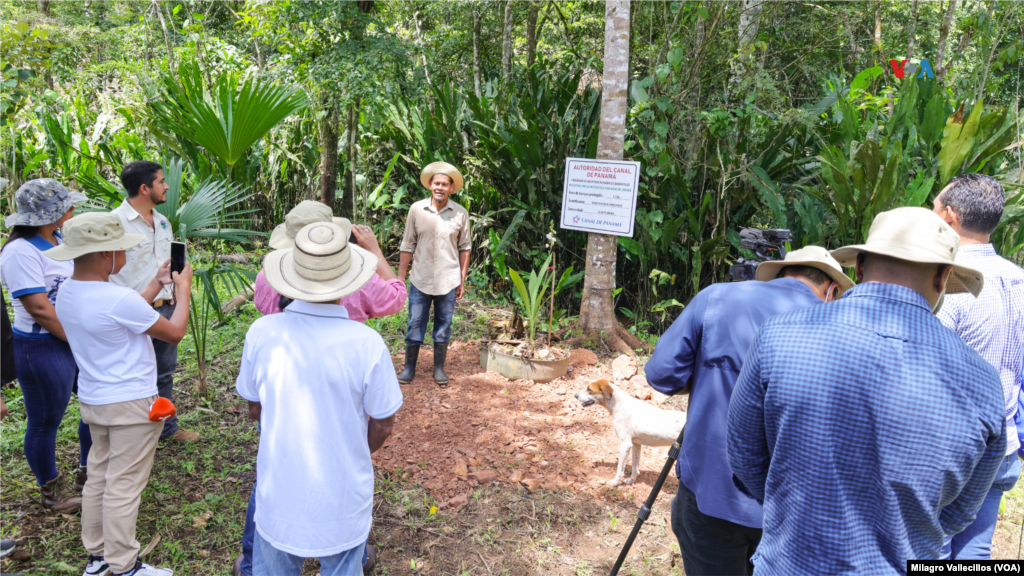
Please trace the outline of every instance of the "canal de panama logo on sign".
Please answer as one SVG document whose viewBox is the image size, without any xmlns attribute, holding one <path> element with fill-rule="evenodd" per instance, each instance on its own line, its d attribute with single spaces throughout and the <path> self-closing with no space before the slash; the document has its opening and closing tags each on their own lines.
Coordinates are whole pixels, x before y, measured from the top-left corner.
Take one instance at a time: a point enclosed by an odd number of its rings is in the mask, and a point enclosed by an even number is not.
<svg viewBox="0 0 1024 576">
<path fill-rule="evenodd" d="M 910 60 L 894 60 L 889 61 L 893 69 L 896 78 L 901 79 L 911 75 L 910 77 L 935 79 L 935 74 L 929 61 L 924 59 L 916 63 Z M 916 72 L 920 73 L 916 76 L 912 76 Z"/>
</svg>

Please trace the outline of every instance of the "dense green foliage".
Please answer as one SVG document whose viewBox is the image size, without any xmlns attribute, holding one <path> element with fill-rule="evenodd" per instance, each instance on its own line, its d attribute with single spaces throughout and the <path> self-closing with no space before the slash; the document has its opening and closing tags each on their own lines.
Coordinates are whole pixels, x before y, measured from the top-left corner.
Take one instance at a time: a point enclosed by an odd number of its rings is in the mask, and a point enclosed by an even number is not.
<svg viewBox="0 0 1024 576">
<path fill-rule="evenodd" d="M 121 201 L 117 174 L 122 163 L 139 158 L 181 163 L 179 214 L 205 203 L 203 230 L 187 230 L 218 246 L 226 239 L 247 252 L 263 241 L 238 230 L 266 232 L 299 200 L 320 197 L 324 142 L 337 147 L 337 211 L 374 226 L 387 255 L 396 252 L 407 205 L 425 194 L 418 182 L 419 168 L 433 160 L 449 160 L 464 171 L 467 186 L 455 200 L 469 209 L 475 223 L 470 285 L 495 297 L 516 300 L 509 270 L 542 270 L 552 240 L 559 268 L 582 270 L 587 237 L 558 227 L 565 157 L 594 157 L 599 120 L 604 3 L 513 1 L 511 69 L 504 76 L 501 41 L 506 2 L 295 2 L 288 0 L 59 2 L 43 15 L 34 1 L 14 0 L 3 5 L 0 175 L 14 184 L 3 190 L 3 210 L 10 213 L 13 190 L 25 179 L 55 177 L 87 192 L 100 208 Z M 739 256 L 738 226 L 789 227 L 798 245 L 816 243 L 832 248 L 862 239 L 874 215 L 897 205 L 927 205 L 953 175 L 977 170 L 999 177 L 1008 191 L 1006 216 L 995 240 L 1001 253 L 1019 259 L 1024 242 L 1020 97 L 1024 44 L 1024 4 L 1015 1 L 959 2 L 872 1 L 766 3 L 744 41 L 739 2 L 637 2 L 632 3 L 630 113 L 627 119 L 626 158 L 643 163 L 636 235 L 620 239 L 617 308 L 637 322 L 665 322 L 701 287 L 725 279 L 728 265 Z M 913 43 L 913 61 L 928 58 L 938 78 L 896 78 L 888 59 L 905 59 Z M 557 295 L 559 308 L 578 310 L 578 286 Z"/>
</svg>

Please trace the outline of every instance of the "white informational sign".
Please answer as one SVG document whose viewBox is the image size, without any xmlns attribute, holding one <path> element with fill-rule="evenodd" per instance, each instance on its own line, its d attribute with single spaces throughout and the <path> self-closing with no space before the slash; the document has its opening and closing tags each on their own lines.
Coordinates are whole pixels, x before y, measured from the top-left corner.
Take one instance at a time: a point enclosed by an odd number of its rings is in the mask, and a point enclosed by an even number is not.
<svg viewBox="0 0 1024 576">
<path fill-rule="evenodd" d="M 639 162 L 568 158 L 566 162 L 561 223 L 560 228 L 629 237 L 633 237 L 638 188 L 641 167 Z"/>
</svg>

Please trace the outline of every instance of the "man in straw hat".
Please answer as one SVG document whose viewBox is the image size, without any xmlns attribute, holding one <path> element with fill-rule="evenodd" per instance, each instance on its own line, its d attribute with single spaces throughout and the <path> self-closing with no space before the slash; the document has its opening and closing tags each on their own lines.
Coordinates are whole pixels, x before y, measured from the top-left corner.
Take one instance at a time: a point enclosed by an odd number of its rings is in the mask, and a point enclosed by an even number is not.
<svg viewBox="0 0 1024 576">
<path fill-rule="evenodd" d="M 968 174 L 956 177 L 934 200 L 934 211 L 960 235 L 960 245 L 956 255 L 956 262 L 976 269 L 984 273 L 985 285 L 977 299 L 965 294 L 950 294 L 937 316 L 944 325 L 956 332 L 966 344 L 976 351 L 999 372 L 1005 406 L 1007 447 L 1005 457 L 975 521 L 962 532 L 946 540 L 942 557 L 957 559 L 990 559 L 991 545 L 1003 493 L 1013 489 L 1021 472 L 1021 462 L 1017 455 L 1020 444 L 1014 419 L 1017 412 L 1024 355 L 1024 271 L 1012 262 L 998 256 L 989 238 L 998 225 L 1003 212 L 1005 196 L 1002 186 L 993 177 L 980 174 Z"/>
<path fill-rule="evenodd" d="M 138 560 L 139 544 L 135 536 L 140 495 L 147 484 L 157 444 L 164 424 L 150 420 L 149 411 L 158 398 L 157 363 L 150 338 L 176 344 L 184 337 L 187 329 L 192 272 L 190 265 L 173 277 L 167 260 L 141 292 L 111 283 L 109 278 L 126 265 L 126 251 L 142 242 L 142 235 L 126 234 L 119 217 L 111 213 L 84 213 L 64 224 L 64 243 L 43 253 L 56 261 L 74 260 L 74 272 L 58 293 L 56 311 L 79 369 L 78 392 L 82 420 L 90 426 L 93 444 L 88 457 L 88 477 L 82 493 L 82 542 L 89 554 L 85 574 L 113 574 L 119 576 L 169 576 L 173 571 L 150 566 Z M 174 285 L 179 304 L 170 319 L 164 318 L 150 304 L 170 283 Z"/>
<path fill-rule="evenodd" d="M 403 403 L 389 350 L 378 332 L 348 317 L 345 307 L 337 305 L 342 297 L 354 293 L 374 275 L 378 259 L 367 251 L 348 243 L 348 233 L 332 222 L 316 222 L 299 230 L 293 248 L 274 251 L 265 258 L 264 271 L 268 282 L 281 295 L 295 300 L 281 313 L 257 319 L 247 332 L 236 389 L 249 403 L 250 416 L 261 423 L 256 500 L 253 572 L 256 576 L 300 575 L 304 557 L 319 557 L 323 574 L 350 576 L 362 574 L 363 550 L 370 530 L 374 482 L 371 454 L 382 446 L 393 428 L 394 416 Z"/>
<path fill-rule="evenodd" d="M 455 167 L 445 162 L 434 162 L 424 168 L 420 178 L 422 185 L 431 191 L 431 196 L 412 205 L 407 216 L 405 234 L 402 242 L 398 277 L 403 280 L 411 262 L 416 259 L 410 277 L 408 329 L 406 339 L 405 367 L 398 377 L 400 383 L 407 384 L 414 378 L 419 349 L 423 343 L 431 305 L 435 308 L 432 337 L 434 345 L 434 365 L 433 376 L 438 385 L 446 385 L 449 380 L 443 369 L 445 363 L 456 299 L 460 300 L 464 294 L 464 283 L 468 269 L 471 245 L 469 215 L 467 210 L 449 199 L 450 195 L 459 191 L 463 185 L 463 177 Z"/>
<path fill-rule="evenodd" d="M 648 382 L 663 394 L 689 393 L 689 420 L 676 471 L 681 484 L 672 504 L 672 527 L 678 541 L 687 574 L 751 574 L 750 558 L 761 539 L 762 513 L 760 505 L 734 487 L 726 456 L 726 423 L 730 397 L 747 352 L 760 326 L 772 316 L 834 300 L 854 284 L 824 247 L 810 246 L 788 253 L 784 261 L 763 262 L 757 267 L 756 281 L 715 284 L 698 293 L 662 337 L 645 369 Z"/>
<path fill-rule="evenodd" d="M 945 535 L 960 532 L 973 521 L 1006 454 L 1004 405 L 997 371 L 935 318 L 945 292 L 980 294 L 984 283 L 982 273 L 954 262 L 960 237 L 935 214 L 924 208 L 904 207 L 879 214 L 872 223 L 865 244 L 844 247 L 832 253 L 842 265 L 854 267 L 860 283 L 835 304 L 792 312 L 767 320 L 755 338 L 734 391 L 728 415 L 728 461 L 738 481 L 764 508 L 764 533 L 753 559 L 758 574 L 903 574 L 908 559 L 938 559 Z"/>
</svg>

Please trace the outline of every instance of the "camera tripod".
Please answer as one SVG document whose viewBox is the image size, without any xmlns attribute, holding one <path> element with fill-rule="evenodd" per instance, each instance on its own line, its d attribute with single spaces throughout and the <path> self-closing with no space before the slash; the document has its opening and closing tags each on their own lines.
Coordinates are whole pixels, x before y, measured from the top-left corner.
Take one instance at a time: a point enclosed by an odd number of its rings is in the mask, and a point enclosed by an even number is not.
<svg viewBox="0 0 1024 576">
<path fill-rule="evenodd" d="M 678 458 L 679 451 L 684 438 L 685 425 L 674 444 L 669 448 L 667 460 L 645 503 L 641 507 L 637 515 L 637 520 L 618 557 L 609 575 L 616 576 L 621 568 L 643 524 L 650 516 L 653 505 L 665 481 Z"/>
</svg>

